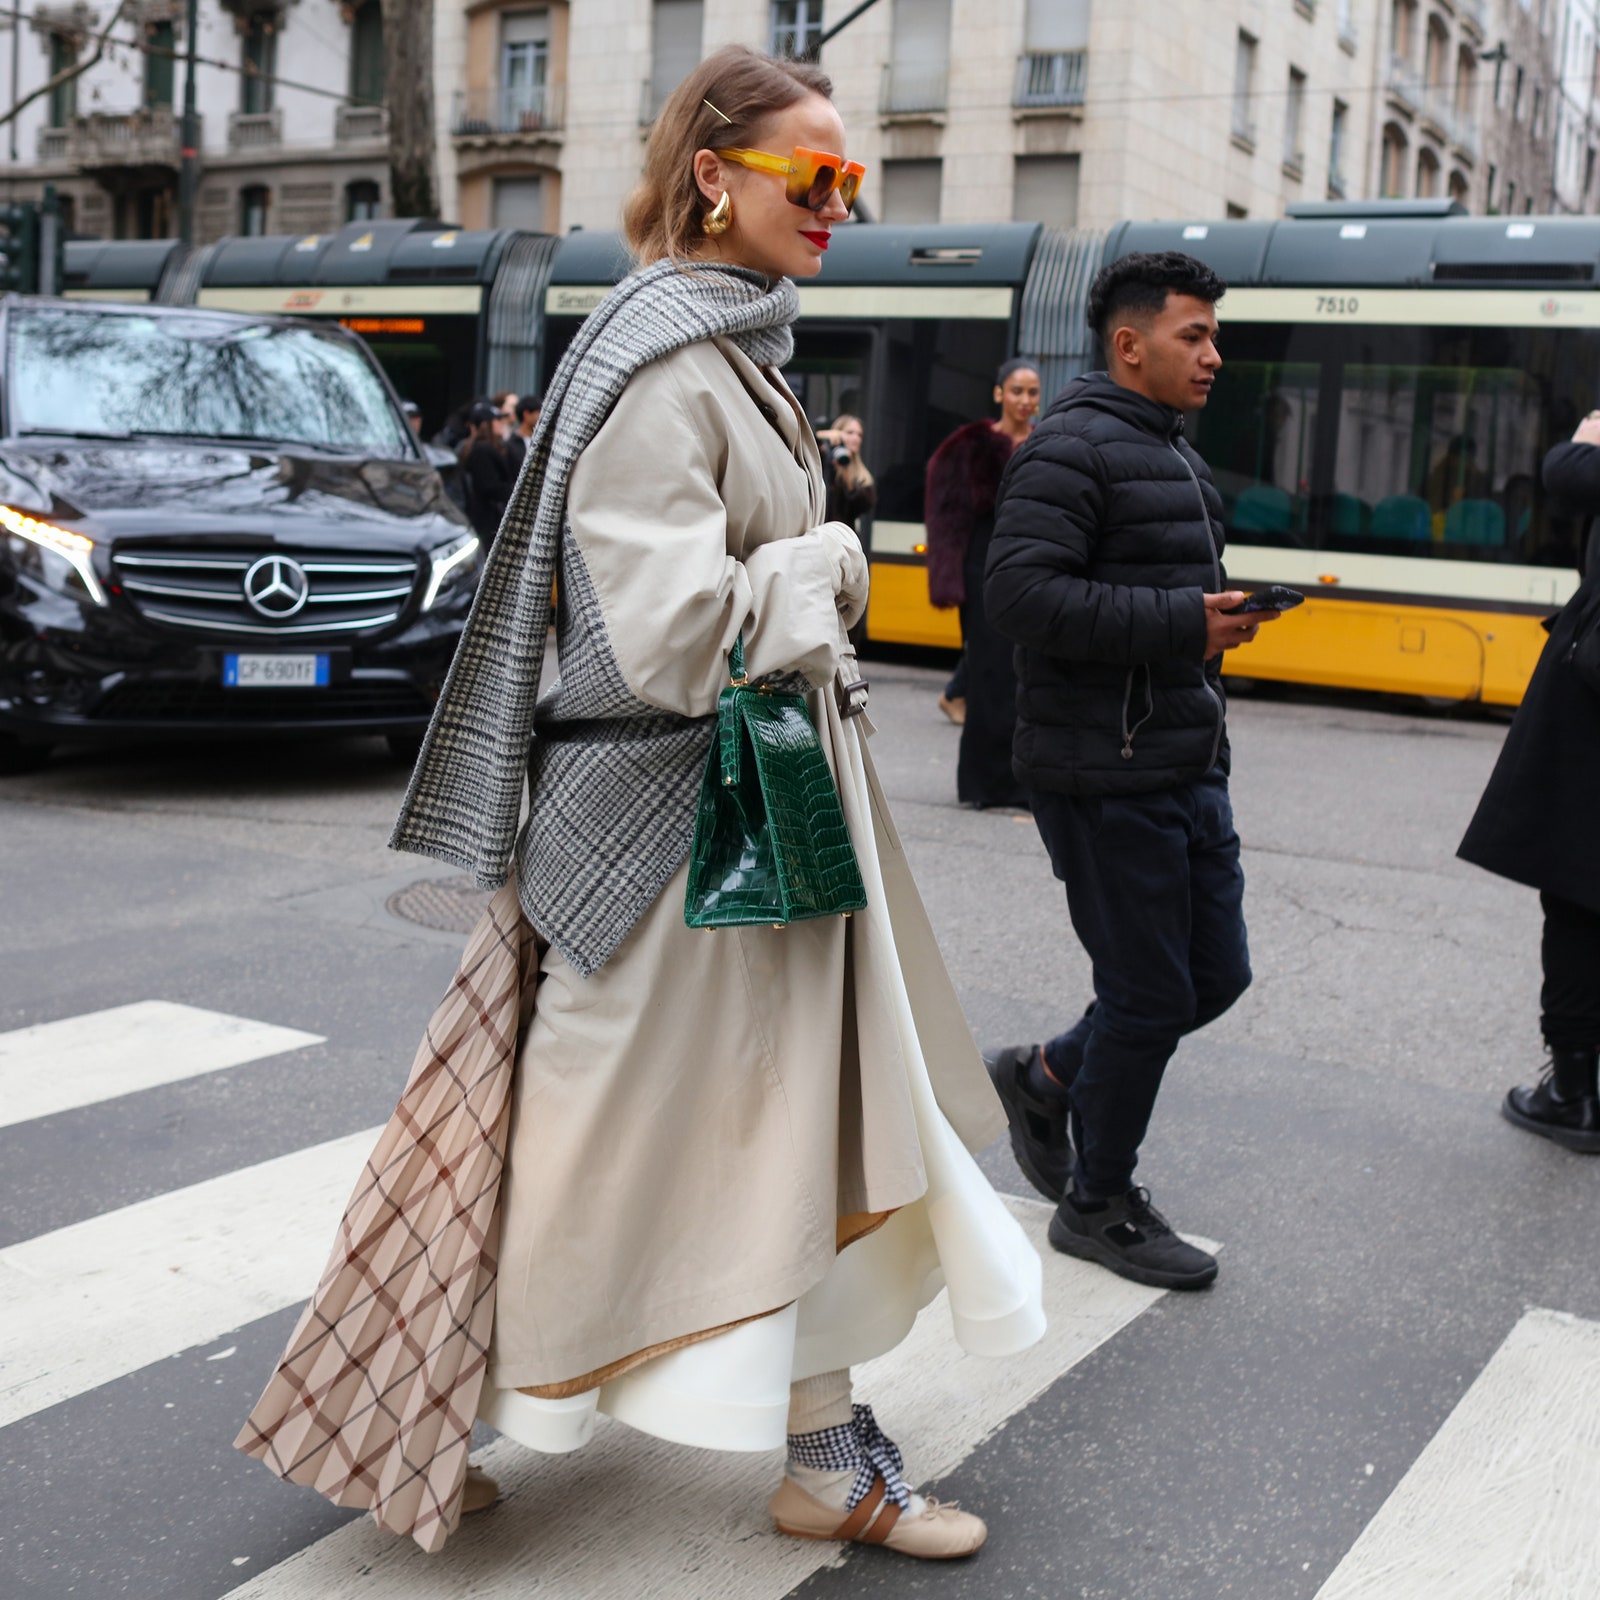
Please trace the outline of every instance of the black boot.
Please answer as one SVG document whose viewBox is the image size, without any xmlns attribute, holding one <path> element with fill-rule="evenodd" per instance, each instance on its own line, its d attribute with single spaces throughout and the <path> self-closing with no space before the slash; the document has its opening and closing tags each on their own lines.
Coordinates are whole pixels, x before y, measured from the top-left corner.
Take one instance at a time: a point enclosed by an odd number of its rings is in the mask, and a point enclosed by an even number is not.
<svg viewBox="0 0 1600 1600">
<path fill-rule="evenodd" d="M 1509 1091 L 1501 1108 L 1505 1118 L 1518 1126 L 1575 1151 L 1600 1154 L 1600 1089 L 1596 1089 L 1600 1068 L 1600 1057 L 1595 1048 L 1576 1048 L 1550 1044 L 1551 1065 L 1534 1087 L 1515 1087 Z"/>
</svg>

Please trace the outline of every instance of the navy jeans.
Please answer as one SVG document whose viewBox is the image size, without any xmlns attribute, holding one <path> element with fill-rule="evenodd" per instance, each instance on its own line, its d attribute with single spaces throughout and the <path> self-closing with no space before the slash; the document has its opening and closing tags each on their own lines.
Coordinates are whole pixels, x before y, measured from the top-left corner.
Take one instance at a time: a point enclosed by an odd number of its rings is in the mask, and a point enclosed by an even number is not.
<svg viewBox="0 0 1600 1600">
<path fill-rule="evenodd" d="M 1076 1148 L 1075 1187 L 1090 1198 L 1111 1198 L 1128 1190 L 1167 1063 L 1183 1036 L 1217 1018 L 1239 998 L 1251 980 L 1242 904 L 1243 878 L 1226 777 L 1217 771 L 1177 788 L 1128 797 L 1089 798 L 1035 792 L 1034 816 L 1057 877 L 1065 884 L 1072 925 L 1093 964 L 1095 1002 L 1075 1026 L 1043 1047 L 1049 1071 L 1070 1088 Z"/>
</svg>

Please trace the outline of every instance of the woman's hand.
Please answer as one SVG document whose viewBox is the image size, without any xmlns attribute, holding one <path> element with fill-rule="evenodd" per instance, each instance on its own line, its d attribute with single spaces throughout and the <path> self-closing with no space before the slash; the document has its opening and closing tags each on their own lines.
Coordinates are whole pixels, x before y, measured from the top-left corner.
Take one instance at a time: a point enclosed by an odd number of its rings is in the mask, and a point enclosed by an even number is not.
<svg viewBox="0 0 1600 1600">
<path fill-rule="evenodd" d="M 1594 410 L 1589 413 L 1579 425 L 1573 436 L 1573 441 L 1591 445 L 1600 445 L 1600 410 Z"/>
</svg>

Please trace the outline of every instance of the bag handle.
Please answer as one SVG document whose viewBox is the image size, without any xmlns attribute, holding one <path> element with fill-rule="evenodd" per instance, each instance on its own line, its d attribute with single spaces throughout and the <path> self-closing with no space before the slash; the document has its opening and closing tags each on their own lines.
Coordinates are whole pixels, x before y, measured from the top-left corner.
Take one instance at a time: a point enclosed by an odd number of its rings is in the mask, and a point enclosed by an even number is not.
<svg viewBox="0 0 1600 1600">
<path fill-rule="evenodd" d="M 748 681 L 745 665 L 741 632 L 735 639 L 727 657 L 731 686 L 742 688 L 746 686 Z"/>
</svg>

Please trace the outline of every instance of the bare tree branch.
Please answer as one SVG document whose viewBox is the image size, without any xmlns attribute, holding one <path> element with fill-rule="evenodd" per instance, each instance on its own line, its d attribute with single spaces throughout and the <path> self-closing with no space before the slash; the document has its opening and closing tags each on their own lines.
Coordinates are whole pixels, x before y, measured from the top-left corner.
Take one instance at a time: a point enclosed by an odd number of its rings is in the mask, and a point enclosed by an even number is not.
<svg viewBox="0 0 1600 1600">
<path fill-rule="evenodd" d="M 121 19 L 131 0 L 121 0 L 115 12 L 103 30 L 96 36 L 94 53 L 87 58 L 72 64 L 50 78 L 42 85 L 25 95 L 4 112 L 0 112 L 0 127 L 10 124 L 28 106 L 91 69 L 103 58 L 112 31 Z M 20 48 L 20 40 L 13 40 L 13 49 Z"/>
</svg>

